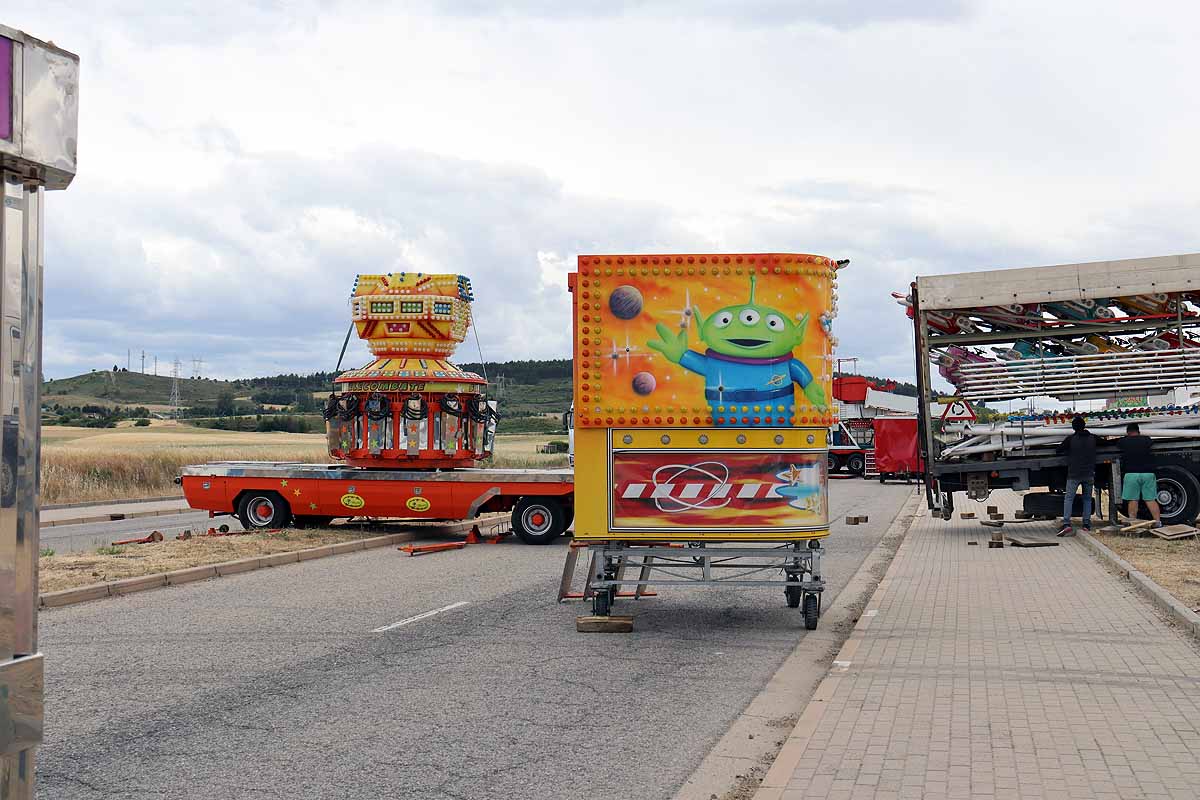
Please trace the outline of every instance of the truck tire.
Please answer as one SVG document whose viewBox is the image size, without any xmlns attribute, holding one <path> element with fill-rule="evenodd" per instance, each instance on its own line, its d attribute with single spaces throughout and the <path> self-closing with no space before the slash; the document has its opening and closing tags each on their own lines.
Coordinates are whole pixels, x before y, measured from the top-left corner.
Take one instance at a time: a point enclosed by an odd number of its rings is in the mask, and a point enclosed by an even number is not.
<svg viewBox="0 0 1200 800">
<path fill-rule="evenodd" d="M 522 497 L 514 507 L 511 519 L 511 527 L 516 536 L 525 544 L 536 545 L 550 544 L 566 530 L 566 516 L 562 505 L 557 499 L 550 497 Z"/>
<path fill-rule="evenodd" d="M 855 475 L 863 475 L 865 468 L 865 457 L 861 454 L 855 453 L 848 457 L 846 464 L 848 471 Z"/>
<path fill-rule="evenodd" d="M 1160 467 L 1156 470 L 1157 484 L 1157 500 L 1160 505 L 1163 525 L 1184 524 L 1192 524 L 1200 511 L 1200 483 L 1194 475 L 1182 467 L 1171 465 Z"/>
<path fill-rule="evenodd" d="M 839 472 L 842 466 L 839 458 L 834 453 L 828 453 L 828 473 L 833 474 Z"/>
<path fill-rule="evenodd" d="M 276 529 L 286 527 L 291 521 L 291 509 L 282 497 L 273 491 L 256 490 L 245 493 L 238 503 L 238 516 L 244 528 L 248 530 L 259 529 Z"/>
</svg>

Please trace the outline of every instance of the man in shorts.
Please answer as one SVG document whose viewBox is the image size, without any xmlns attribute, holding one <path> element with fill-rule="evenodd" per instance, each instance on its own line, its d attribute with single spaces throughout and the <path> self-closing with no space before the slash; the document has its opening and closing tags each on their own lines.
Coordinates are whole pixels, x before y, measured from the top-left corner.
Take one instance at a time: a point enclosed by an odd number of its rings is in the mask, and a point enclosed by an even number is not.
<svg viewBox="0 0 1200 800">
<path fill-rule="evenodd" d="M 1139 500 L 1144 501 L 1152 516 L 1155 528 L 1161 527 L 1160 507 L 1157 501 L 1157 483 L 1150 437 L 1140 434 L 1139 424 L 1135 422 L 1127 424 L 1125 436 L 1116 441 L 1120 451 L 1122 478 L 1122 499 L 1127 502 L 1127 510 L 1129 518 L 1136 518 Z"/>
</svg>

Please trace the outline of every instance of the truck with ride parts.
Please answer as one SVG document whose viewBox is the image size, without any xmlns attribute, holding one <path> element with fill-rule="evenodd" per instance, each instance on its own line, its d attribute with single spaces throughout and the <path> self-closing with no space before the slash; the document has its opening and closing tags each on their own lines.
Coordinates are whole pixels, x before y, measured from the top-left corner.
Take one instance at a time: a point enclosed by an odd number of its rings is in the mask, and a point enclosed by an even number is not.
<svg viewBox="0 0 1200 800">
<path fill-rule="evenodd" d="M 185 467 L 178 480 L 191 507 L 216 515 L 236 515 L 247 530 L 322 526 L 340 517 L 434 521 L 472 519 L 489 512 L 511 512 L 512 531 L 526 544 L 548 544 L 567 530 L 574 517 L 574 473 L 569 469 L 505 469 L 474 466 L 492 455 L 499 416 L 496 402 L 486 399 L 487 378 L 460 369 L 446 360 L 471 326 L 472 285 L 466 276 L 416 273 L 358 275 L 351 298 L 353 326 L 376 358 L 369 365 L 339 374 L 325 407 L 327 446 L 333 463 L 218 462 Z"/>
<path fill-rule="evenodd" d="M 1067 460 L 1056 452 L 1074 413 L 1083 414 L 1091 431 L 1104 438 L 1122 436 L 1128 422 L 1136 422 L 1153 440 L 1159 502 L 1164 523 L 1194 522 L 1200 506 L 1200 406 L 1175 401 L 1200 381 L 1200 253 L 1172 256 L 923 276 L 915 279 L 904 301 L 914 327 L 918 400 L 918 426 L 927 505 L 945 519 L 951 518 L 957 493 L 979 501 L 996 489 L 1045 490 L 1024 495 L 1025 511 L 1041 517 L 1061 513 Z M 969 422 L 949 436 L 930 409 L 936 399 L 935 374 L 951 387 L 953 399 L 963 404 L 1021 402 L 1023 410 L 995 423 Z M 1115 442 L 1099 447 L 1095 483 L 1119 497 L 1120 465 Z"/>
</svg>

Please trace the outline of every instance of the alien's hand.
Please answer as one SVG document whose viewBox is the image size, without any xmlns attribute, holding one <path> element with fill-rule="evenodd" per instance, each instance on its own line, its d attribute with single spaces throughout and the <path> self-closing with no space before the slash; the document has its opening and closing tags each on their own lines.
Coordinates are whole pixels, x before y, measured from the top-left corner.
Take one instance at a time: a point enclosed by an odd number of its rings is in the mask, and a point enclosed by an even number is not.
<svg viewBox="0 0 1200 800">
<path fill-rule="evenodd" d="M 687 350 L 687 329 L 680 330 L 677 334 L 673 332 L 665 324 L 659 323 L 656 327 L 656 331 L 661 340 L 652 340 L 647 343 L 649 347 L 660 352 L 672 362 L 679 364 Z"/>
<path fill-rule="evenodd" d="M 806 396 L 813 405 L 824 408 L 827 404 L 827 400 L 822 387 L 817 381 L 813 380 L 803 389 Z"/>
</svg>

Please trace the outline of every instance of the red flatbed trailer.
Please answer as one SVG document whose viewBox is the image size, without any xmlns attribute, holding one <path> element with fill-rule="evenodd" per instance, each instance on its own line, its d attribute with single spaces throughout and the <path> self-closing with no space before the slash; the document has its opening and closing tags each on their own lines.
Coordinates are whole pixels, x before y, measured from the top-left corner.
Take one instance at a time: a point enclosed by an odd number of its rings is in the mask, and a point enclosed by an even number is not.
<svg viewBox="0 0 1200 800">
<path fill-rule="evenodd" d="M 237 515 L 246 529 L 325 525 L 336 518 L 369 517 L 373 519 L 452 520 L 471 519 L 488 512 L 512 511 L 512 531 L 526 544 L 547 544 L 563 533 L 574 519 L 574 475 L 571 469 L 503 469 L 469 468 L 442 470 L 408 470 L 360 468 L 337 464 L 254 462 L 215 462 L 185 467 L 179 480 L 191 508 L 210 511 L 210 516 Z"/>
</svg>

